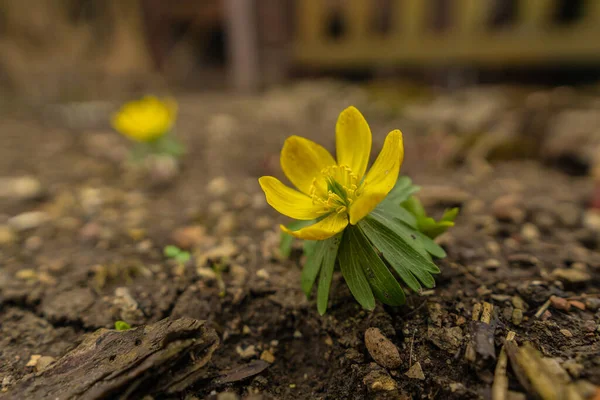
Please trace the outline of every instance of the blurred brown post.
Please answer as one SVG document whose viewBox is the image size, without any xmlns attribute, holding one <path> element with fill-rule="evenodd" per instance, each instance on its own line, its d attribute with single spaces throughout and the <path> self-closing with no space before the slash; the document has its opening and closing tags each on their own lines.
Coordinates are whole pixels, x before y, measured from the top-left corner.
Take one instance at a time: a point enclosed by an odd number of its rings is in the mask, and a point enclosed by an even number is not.
<svg viewBox="0 0 600 400">
<path fill-rule="evenodd" d="M 259 53 L 257 35 L 257 27 L 255 11 L 255 0 L 224 0 L 227 31 L 229 58 L 228 62 L 229 70 L 229 75 L 233 88 L 238 91 L 249 92 L 257 90 L 260 84 Z"/>
<path fill-rule="evenodd" d="M 262 82 L 265 86 L 282 83 L 287 77 L 290 64 L 290 50 L 292 28 L 291 25 L 293 4 L 288 0 L 257 0 L 258 26 L 260 53 L 260 64 L 262 75 Z"/>
</svg>

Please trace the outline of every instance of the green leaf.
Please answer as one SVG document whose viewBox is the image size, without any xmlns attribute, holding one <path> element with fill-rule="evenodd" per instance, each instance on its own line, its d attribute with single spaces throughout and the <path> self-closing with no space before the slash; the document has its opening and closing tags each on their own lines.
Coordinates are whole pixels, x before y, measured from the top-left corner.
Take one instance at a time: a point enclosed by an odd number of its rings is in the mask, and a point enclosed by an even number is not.
<svg viewBox="0 0 600 400">
<path fill-rule="evenodd" d="M 427 218 L 426 213 L 424 208 L 418 198 L 414 196 L 410 196 L 408 199 L 401 203 L 401 206 L 408 210 L 412 214 L 416 217 L 418 222 L 421 223 L 423 219 Z"/>
<path fill-rule="evenodd" d="M 440 221 L 449 222 L 454 222 L 459 212 L 459 209 L 460 208 L 456 207 L 451 209 L 446 209 Z"/>
<path fill-rule="evenodd" d="M 324 241 L 324 247 L 325 247 L 323 259 L 319 277 L 317 296 L 317 308 L 320 315 L 324 315 L 327 309 L 328 300 L 335 264 L 338 254 L 340 244 L 342 237 L 341 233 Z"/>
<path fill-rule="evenodd" d="M 181 250 L 177 247 L 173 245 L 169 245 L 165 247 L 163 251 L 165 256 L 170 258 L 174 258 L 178 256 L 181 252 Z"/>
<path fill-rule="evenodd" d="M 185 251 L 182 251 L 174 257 L 179 263 L 185 263 L 190 260 L 191 257 L 189 252 Z"/>
<path fill-rule="evenodd" d="M 417 227 L 417 221 L 416 217 L 407 210 L 399 205 L 397 202 L 390 200 L 386 198 L 371 212 L 372 215 L 376 214 L 378 215 L 382 215 L 386 217 L 394 217 L 399 219 L 406 223 L 406 224 L 415 228 Z"/>
<path fill-rule="evenodd" d="M 115 322 L 115 330 L 119 331 L 123 331 L 131 329 L 131 327 L 128 323 L 124 321 L 119 320 Z"/>
<path fill-rule="evenodd" d="M 363 231 L 374 246 L 382 253 L 384 257 L 407 285 L 412 289 L 416 291 L 420 290 L 420 284 L 414 278 L 416 277 L 425 287 L 430 288 L 435 287 L 435 281 L 431 275 L 435 271 L 440 271 L 432 262 L 410 245 L 406 243 L 405 239 L 394 230 L 377 220 L 371 217 L 367 217 L 360 221 L 358 225 Z"/>
<path fill-rule="evenodd" d="M 343 235 L 338 255 L 341 272 L 350 290 L 354 297 L 362 307 L 368 310 L 373 310 L 375 307 L 375 299 L 372 290 L 361 266 L 363 260 L 359 260 L 357 253 L 360 250 L 354 247 L 349 233 L 352 228 L 346 228 Z"/>
<path fill-rule="evenodd" d="M 185 154 L 185 147 L 175 138 L 170 134 L 166 133 L 150 143 L 153 149 L 154 153 L 169 155 L 177 158 Z"/>
<path fill-rule="evenodd" d="M 385 198 L 388 199 L 397 204 L 399 204 L 405 201 L 413 194 L 419 191 L 420 187 L 412 184 L 412 180 L 408 177 L 404 176 L 400 176 L 397 181 L 395 185 Z"/>
<path fill-rule="evenodd" d="M 430 237 L 423 233 L 418 231 L 415 231 L 420 240 L 423 245 L 425 250 L 430 254 L 438 258 L 445 258 L 447 255 L 444 249 L 432 240 Z"/>
<path fill-rule="evenodd" d="M 345 244 L 341 250 L 340 257 L 340 264 L 342 267 L 342 272 L 348 283 L 354 296 L 364 308 L 373 309 L 365 306 L 374 294 L 376 298 L 385 304 L 396 306 L 404 304 L 405 300 L 405 296 L 400 286 L 385 264 L 379 257 L 373 248 L 371 244 L 365 237 L 362 231 L 357 226 L 352 226 L 346 229 L 345 238 Z M 351 284 L 353 277 L 360 274 L 352 273 L 357 270 L 362 270 L 364 279 L 368 282 L 371 290 L 356 291 L 352 290 Z M 346 278 L 345 269 L 350 272 L 350 278 Z M 347 256 L 349 260 L 343 261 L 343 256 Z M 343 265 L 343 263 L 350 264 L 347 269 Z M 363 292 L 368 293 L 365 297 Z M 363 297 L 363 302 L 359 297 Z"/>
<path fill-rule="evenodd" d="M 421 203 L 415 196 L 412 196 L 401 204 L 403 208 L 404 208 L 417 218 L 416 228 L 430 238 L 433 239 L 446 231 L 451 227 L 454 226 L 454 220 L 458 213 L 459 209 L 457 208 L 446 210 L 440 221 L 436 222 L 433 218 L 427 216 L 426 212 Z"/>
<path fill-rule="evenodd" d="M 280 239 L 280 244 L 279 248 L 281 256 L 284 258 L 289 258 L 293 245 L 294 237 L 282 231 Z M 316 222 L 313 220 L 310 221 L 297 220 L 292 222 L 287 225 L 287 228 L 294 231 L 310 225 Z"/>
<path fill-rule="evenodd" d="M 307 298 L 309 298 L 314 283 L 321 267 L 326 246 L 325 245 L 325 241 L 317 241 L 314 245 L 314 249 L 307 256 L 306 264 L 303 267 L 301 277 L 301 287 Z"/>
</svg>

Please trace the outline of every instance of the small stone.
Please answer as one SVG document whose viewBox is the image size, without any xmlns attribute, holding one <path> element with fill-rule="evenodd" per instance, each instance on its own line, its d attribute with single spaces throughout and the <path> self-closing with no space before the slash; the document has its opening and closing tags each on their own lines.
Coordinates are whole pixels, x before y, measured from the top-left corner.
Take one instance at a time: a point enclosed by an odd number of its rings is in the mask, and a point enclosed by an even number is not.
<svg viewBox="0 0 600 400">
<path fill-rule="evenodd" d="M 529 306 L 528 305 L 520 296 L 516 295 L 511 298 L 511 301 L 514 307 L 518 309 L 524 310 L 528 310 Z"/>
<path fill-rule="evenodd" d="M 249 346 L 244 349 L 239 345 L 236 347 L 236 351 L 241 358 L 244 359 L 249 359 L 257 356 L 257 352 L 255 347 L 256 346 L 252 345 Z"/>
<path fill-rule="evenodd" d="M 540 232 L 536 226 L 530 223 L 525 223 L 527 224 L 524 224 L 521 230 L 521 234 L 526 241 L 532 242 L 538 240 L 540 236 Z"/>
<path fill-rule="evenodd" d="M 217 216 L 223 214 L 227 209 L 227 205 L 225 202 L 221 201 L 212 201 L 208 206 L 208 212 L 210 215 Z"/>
<path fill-rule="evenodd" d="M 379 365 L 389 369 L 395 369 L 399 367 L 402 361 L 397 347 L 388 339 L 384 336 L 378 328 L 368 328 L 365 333 L 365 344 L 370 355 Z"/>
<path fill-rule="evenodd" d="M 217 395 L 217 400 L 239 400 L 239 396 L 236 394 L 232 392 L 222 392 Z"/>
<path fill-rule="evenodd" d="M 9 245 L 15 242 L 16 241 L 17 237 L 13 230 L 7 225 L 0 225 L 0 246 Z"/>
<path fill-rule="evenodd" d="M 218 234 L 225 235 L 231 233 L 236 229 L 237 225 L 237 220 L 235 214 L 231 213 L 226 213 L 220 217 L 218 221 L 215 229 Z"/>
<path fill-rule="evenodd" d="M 293 335 L 294 338 L 299 339 L 303 337 L 302 333 L 300 331 L 296 330 Z"/>
<path fill-rule="evenodd" d="M 38 359 L 36 366 L 35 364 L 35 367 L 38 373 L 46 369 L 51 364 L 55 361 L 55 358 L 50 356 L 43 356 Z"/>
<path fill-rule="evenodd" d="M 41 237 L 37 236 L 31 236 L 26 239 L 24 245 L 25 249 L 29 251 L 34 252 L 38 250 L 42 247 L 43 243 L 43 241 Z"/>
<path fill-rule="evenodd" d="M 44 190 L 42 184 L 36 177 L 29 176 L 20 177 L 0 178 L 0 198 L 23 200 L 33 200 L 41 198 L 44 194 Z"/>
<path fill-rule="evenodd" d="M 552 317 L 551 311 L 547 310 L 546 309 L 540 318 L 543 321 L 545 321 Z"/>
<path fill-rule="evenodd" d="M 208 281 L 215 281 L 217 280 L 217 276 L 214 270 L 210 268 L 206 267 L 200 267 L 196 269 L 198 274 L 203 280 Z"/>
<path fill-rule="evenodd" d="M 584 213 L 583 220 L 583 225 L 588 228 L 596 232 L 600 232 L 600 211 L 596 209 L 589 209 Z"/>
<path fill-rule="evenodd" d="M 554 295 L 550 297 L 550 301 L 553 308 L 565 311 L 569 311 L 571 304 L 565 299 Z"/>
<path fill-rule="evenodd" d="M 261 353 L 260 358 L 260 359 L 267 362 L 271 364 L 275 361 L 275 357 L 270 351 L 266 350 L 265 350 Z"/>
<path fill-rule="evenodd" d="M 224 177 L 218 177 L 211 180 L 207 186 L 207 190 L 210 195 L 215 197 L 224 195 L 228 192 L 230 188 L 229 181 Z"/>
<path fill-rule="evenodd" d="M 367 388 L 371 392 L 389 392 L 397 390 L 397 385 L 394 379 L 384 370 L 378 370 L 380 369 L 369 372 L 363 379 L 363 383 Z"/>
<path fill-rule="evenodd" d="M 584 322 L 583 326 L 583 330 L 587 331 L 588 332 L 595 332 L 597 329 L 598 331 L 599 325 L 593 320 L 588 320 Z"/>
<path fill-rule="evenodd" d="M 493 241 L 490 241 L 486 243 L 486 249 L 491 255 L 495 256 L 499 255 L 501 251 L 501 247 L 500 246 L 497 242 Z"/>
<path fill-rule="evenodd" d="M 251 204 L 252 208 L 259 210 L 261 209 L 265 209 L 267 205 L 266 198 L 265 200 L 265 195 L 261 193 L 256 194 L 252 196 Z"/>
<path fill-rule="evenodd" d="M 270 275 L 266 269 L 262 268 L 263 269 L 259 269 L 256 273 L 256 276 L 260 278 L 260 279 L 267 280 L 270 278 Z"/>
<path fill-rule="evenodd" d="M 171 238 L 176 246 L 182 249 L 189 249 L 200 245 L 204 240 L 206 236 L 206 230 L 204 226 L 198 225 L 191 225 L 176 230 L 172 233 Z"/>
<path fill-rule="evenodd" d="M 501 265 L 500 261 L 496 259 L 489 259 L 484 263 L 484 267 L 487 269 L 496 269 L 500 267 Z"/>
<path fill-rule="evenodd" d="M 244 192 L 239 192 L 234 196 L 233 201 L 232 203 L 235 208 L 240 209 L 244 208 L 249 205 L 251 200 L 250 199 L 249 195 Z"/>
<path fill-rule="evenodd" d="M 581 271 L 587 272 L 587 268 L 588 268 L 586 264 L 581 262 L 574 262 L 571 266 L 572 269 L 575 269 Z"/>
<path fill-rule="evenodd" d="M 511 195 L 505 195 L 498 198 L 492 203 L 492 214 L 497 220 L 511 222 L 518 224 L 522 223 L 525 218 L 525 213 L 521 206 L 521 198 L 518 196 L 510 194 Z"/>
<path fill-rule="evenodd" d="M 569 304 L 574 307 L 580 310 L 585 311 L 586 307 L 584 303 L 580 301 L 576 300 L 569 300 Z"/>
<path fill-rule="evenodd" d="M 569 338 L 573 337 L 573 335 L 570 330 L 565 329 L 561 329 L 560 332 L 562 334 L 566 337 Z"/>
<path fill-rule="evenodd" d="M 236 394 L 232 392 L 222 392 L 217 395 L 217 400 L 239 400 L 239 396 Z"/>
<path fill-rule="evenodd" d="M 40 226 L 49 220 L 49 216 L 47 213 L 40 211 L 31 211 L 22 213 L 11 218 L 8 221 L 9 226 L 13 228 L 14 230 L 19 232 L 31 229 L 34 229 Z"/>
<path fill-rule="evenodd" d="M 19 279 L 24 280 L 37 280 L 38 276 L 37 272 L 33 269 L 22 269 L 17 272 L 15 276 Z"/>
<path fill-rule="evenodd" d="M 587 282 L 591 279 L 591 275 L 587 272 L 576 269 L 561 268 L 557 268 L 549 275 L 553 278 L 561 281 L 570 283 L 575 284 Z"/>
<path fill-rule="evenodd" d="M 40 355 L 32 355 L 26 365 L 26 367 L 35 367 L 42 356 Z"/>
<path fill-rule="evenodd" d="M 588 309 L 595 312 L 596 311 L 599 309 L 600 309 L 600 298 L 595 298 L 589 297 L 591 298 L 586 298 L 584 303 L 587 309 Z"/>
<path fill-rule="evenodd" d="M 417 362 L 404 374 L 408 377 L 414 379 L 424 380 L 425 378 L 420 362 Z"/>
<path fill-rule="evenodd" d="M 273 225 L 273 221 L 270 217 L 266 216 L 261 216 L 256 219 L 255 226 L 257 229 L 262 230 L 270 229 Z"/>
<path fill-rule="evenodd" d="M 464 338 L 464 336 L 461 328 L 457 326 L 449 328 L 449 327 L 438 328 L 430 327 L 428 329 L 428 339 L 434 344 L 441 349 L 446 350 L 447 352 L 455 354 L 461 346 Z"/>
<path fill-rule="evenodd" d="M 93 222 L 89 222 L 82 227 L 79 232 L 79 236 L 83 241 L 87 241 L 92 242 L 97 240 L 101 238 L 102 232 L 102 227 L 97 223 Z"/>
<path fill-rule="evenodd" d="M 518 308 L 513 309 L 513 310 L 511 319 L 513 324 L 518 326 L 519 325 L 522 323 L 523 319 L 523 310 Z"/>
</svg>

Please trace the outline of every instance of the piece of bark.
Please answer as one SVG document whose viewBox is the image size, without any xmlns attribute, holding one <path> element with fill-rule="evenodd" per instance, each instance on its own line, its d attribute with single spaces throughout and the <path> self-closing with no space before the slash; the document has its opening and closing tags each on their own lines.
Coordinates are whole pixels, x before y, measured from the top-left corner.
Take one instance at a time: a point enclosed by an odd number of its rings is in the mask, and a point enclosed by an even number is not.
<svg viewBox="0 0 600 400">
<path fill-rule="evenodd" d="M 80 345 L 42 372 L 25 378 L 8 393 L 9 399 L 102 399 L 106 398 L 137 399 L 147 395 L 164 394 L 168 395 L 180 392 L 196 382 L 204 372 L 202 368 L 211 358 L 212 354 L 219 344 L 219 339 L 214 330 L 206 326 L 206 322 L 188 318 L 173 319 L 167 318 L 156 323 L 125 331 L 100 329 L 88 335 Z"/>
</svg>

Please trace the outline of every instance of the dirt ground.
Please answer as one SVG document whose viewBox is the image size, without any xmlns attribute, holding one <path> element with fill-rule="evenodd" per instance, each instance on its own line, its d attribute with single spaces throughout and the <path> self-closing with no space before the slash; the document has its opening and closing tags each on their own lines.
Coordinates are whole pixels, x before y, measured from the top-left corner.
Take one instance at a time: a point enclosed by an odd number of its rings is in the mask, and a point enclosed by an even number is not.
<svg viewBox="0 0 600 400">
<path fill-rule="evenodd" d="M 549 160 L 537 147 L 524 158 L 483 163 L 483 158 L 455 157 L 461 131 L 480 132 L 514 117 L 513 105 L 495 107 L 493 95 L 484 112 L 480 103 L 463 108 L 464 118 L 452 122 L 452 111 L 440 116 L 439 105 L 428 103 L 412 113 L 384 107 L 361 88 L 341 84 L 309 82 L 251 97 L 212 94 L 178 97 L 181 109 L 176 132 L 189 151 L 180 167 L 163 163 L 144 173 L 125 166 L 128 144 L 107 126 L 101 112 L 75 124 L 62 115 L 35 113 L 36 118 L 6 116 L 0 120 L 0 358 L 1 398 L 15 398 L 21 380 L 41 378 L 42 370 L 80 344 L 85 335 L 124 319 L 133 326 L 154 323 L 167 317 L 209 320 L 221 340 L 196 383 L 177 394 L 155 393 L 155 398 L 220 399 L 322 399 L 415 398 L 471 399 L 490 398 L 497 356 L 509 331 L 515 332 L 518 345 L 528 342 L 567 371 L 572 379 L 600 385 L 600 255 L 597 251 L 600 223 L 589 207 L 595 184 L 587 172 L 589 141 L 572 153 Z M 457 226 L 439 239 L 449 256 L 437 262 L 441 270 L 435 289 L 418 294 L 407 291 L 407 305 L 396 308 L 379 306 L 372 312 L 365 312 L 356 304 L 338 272 L 334 279 L 328 312 L 320 318 L 313 298 L 307 301 L 300 289 L 301 253 L 296 250 L 288 261 L 278 256 L 278 222 L 286 221 L 267 206 L 256 179 L 265 174 L 281 176 L 277 155 L 286 137 L 294 134 L 312 138 L 333 150 L 336 114 L 352 103 L 363 111 L 372 128 L 376 153 L 390 129 L 402 129 L 407 153 L 402 171 L 423 187 L 421 198 L 429 211 L 437 215 L 447 206 L 461 206 Z M 494 306 L 491 323 L 495 355 L 490 359 L 468 358 L 474 306 L 486 302 Z M 365 330 L 376 327 L 400 350 L 401 367 L 387 370 L 375 363 L 365 344 Z M 548 121 L 553 116 L 551 90 L 548 104 L 524 125 L 538 138 L 550 131 Z M 190 249 L 193 258 L 183 266 L 165 258 L 162 248 L 170 244 Z M 527 391 L 514 370 L 508 368 L 510 398 L 525 398 Z M 418 363 L 423 374 L 405 373 Z M 513 139 L 519 135 L 517 128 L 506 128 Z M 549 141 L 538 142 L 546 150 Z M 469 119 L 467 129 L 459 122 Z"/>
</svg>

